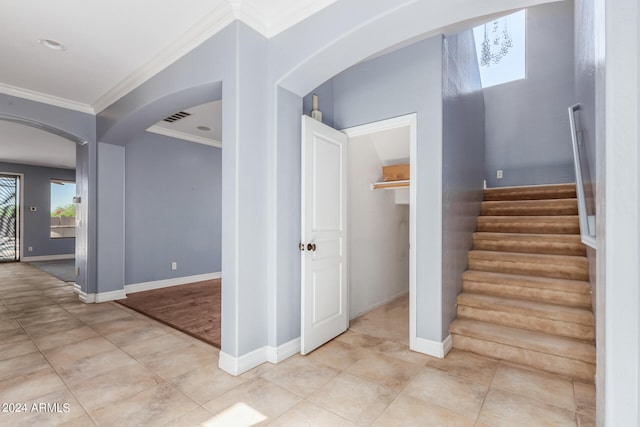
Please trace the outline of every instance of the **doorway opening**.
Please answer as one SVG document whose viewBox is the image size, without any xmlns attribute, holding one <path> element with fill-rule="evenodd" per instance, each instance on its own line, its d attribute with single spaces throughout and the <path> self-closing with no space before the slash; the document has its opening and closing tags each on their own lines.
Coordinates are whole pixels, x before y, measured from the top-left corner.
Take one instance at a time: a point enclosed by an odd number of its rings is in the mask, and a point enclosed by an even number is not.
<svg viewBox="0 0 640 427">
<path fill-rule="evenodd" d="M 16 262 L 20 260 L 20 230 L 21 226 L 20 197 L 20 176 L 16 175 L 0 173 L 0 262 Z"/>
<path fill-rule="evenodd" d="M 415 235 L 416 166 L 414 161 L 416 150 L 416 115 L 412 114 L 338 131 L 303 116 L 302 228 L 302 250 L 301 353 L 306 354 L 344 332 L 349 326 L 349 320 L 408 294 L 408 317 L 402 323 L 405 338 L 401 340 L 414 349 L 416 340 L 415 289 Z M 398 191 L 374 190 L 372 184 L 382 180 L 382 166 L 409 162 L 410 175 Z M 378 330 L 381 325 L 370 325 Z"/>
</svg>

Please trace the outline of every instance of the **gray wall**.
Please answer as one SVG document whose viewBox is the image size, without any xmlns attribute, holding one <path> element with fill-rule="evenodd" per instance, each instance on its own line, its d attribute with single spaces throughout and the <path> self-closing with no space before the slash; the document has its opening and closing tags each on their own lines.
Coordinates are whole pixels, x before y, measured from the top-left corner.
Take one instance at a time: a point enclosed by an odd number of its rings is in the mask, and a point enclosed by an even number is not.
<svg viewBox="0 0 640 427">
<path fill-rule="evenodd" d="M 126 181 L 125 202 L 125 251 L 127 260 L 124 277 L 126 285 L 221 271 L 221 149 L 149 133 L 145 133 L 127 144 L 125 166 Z M 179 269 L 172 271 L 170 267 L 175 260 Z"/>
<path fill-rule="evenodd" d="M 486 159 L 487 183 L 489 187 L 570 182 L 574 181 L 570 133 L 568 129 L 567 108 L 574 103 L 573 24 L 573 1 L 565 1 L 529 8 L 526 14 L 526 75 L 525 79 L 491 87 L 484 89 L 486 114 Z M 505 178 L 498 180 L 495 173 L 499 169 L 503 170 Z"/>
<path fill-rule="evenodd" d="M 25 174 L 22 182 L 24 199 L 20 201 L 23 206 L 23 213 L 24 235 L 21 240 L 24 257 L 75 254 L 76 238 L 50 239 L 50 179 L 57 179 L 75 181 L 75 171 L 71 170 L 0 162 L 0 172 L 9 172 Z M 37 211 L 33 212 L 29 210 L 30 205 L 36 207 Z M 32 252 L 26 251 L 29 246 L 33 248 Z"/>
<path fill-rule="evenodd" d="M 448 335 L 448 326 L 456 317 L 456 298 L 462 289 L 462 274 L 467 268 L 467 253 L 472 245 L 472 235 L 476 228 L 476 222 L 483 196 L 485 142 L 484 121 L 485 114 L 483 93 L 480 80 L 472 30 L 470 30 L 459 34 L 445 38 L 443 53 L 443 146 L 442 211 L 443 225 L 442 282 L 443 336 Z"/>
</svg>

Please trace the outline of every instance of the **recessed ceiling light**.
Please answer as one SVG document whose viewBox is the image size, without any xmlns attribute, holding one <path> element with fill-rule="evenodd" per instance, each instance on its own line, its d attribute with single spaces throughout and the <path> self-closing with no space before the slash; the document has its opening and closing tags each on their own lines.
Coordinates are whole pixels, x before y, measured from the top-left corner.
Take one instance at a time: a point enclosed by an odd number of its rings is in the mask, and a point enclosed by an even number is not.
<svg viewBox="0 0 640 427">
<path fill-rule="evenodd" d="M 43 46 L 53 50 L 61 51 L 65 51 L 66 47 L 61 43 L 57 41 L 49 39 L 41 39 L 37 41 Z"/>
<path fill-rule="evenodd" d="M 202 126 L 197 126 L 197 129 L 204 131 L 211 131 L 211 128 L 206 126 L 204 126 L 200 125 Z"/>
</svg>

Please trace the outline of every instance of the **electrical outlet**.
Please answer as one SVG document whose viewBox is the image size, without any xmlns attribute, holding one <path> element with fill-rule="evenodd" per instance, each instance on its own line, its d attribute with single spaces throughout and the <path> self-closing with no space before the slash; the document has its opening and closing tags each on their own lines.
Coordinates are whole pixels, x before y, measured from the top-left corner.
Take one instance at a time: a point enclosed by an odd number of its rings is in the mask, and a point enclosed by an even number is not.
<svg viewBox="0 0 640 427">
<path fill-rule="evenodd" d="M 28 248 L 28 252 L 32 252 L 33 251 L 33 247 L 29 246 Z"/>
<path fill-rule="evenodd" d="M 497 170 L 497 175 L 496 173 L 497 179 L 502 179 L 503 177 L 503 170 Z"/>
<path fill-rule="evenodd" d="M 172 262 L 171 265 L 171 270 L 177 270 L 177 262 Z"/>
</svg>

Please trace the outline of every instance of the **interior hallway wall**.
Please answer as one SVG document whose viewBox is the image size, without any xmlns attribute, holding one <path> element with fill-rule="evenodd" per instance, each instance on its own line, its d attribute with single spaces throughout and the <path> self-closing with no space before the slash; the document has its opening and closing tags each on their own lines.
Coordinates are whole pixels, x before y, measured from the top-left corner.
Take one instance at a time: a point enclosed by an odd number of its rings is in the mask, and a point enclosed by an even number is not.
<svg viewBox="0 0 640 427">
<path fill-rule="evenodd" d="M 570 182 L 574 182 L 571 136 L 569 131 L 567 108 L 575 103 L 574 90 L 574 64 L 573 1 L 563 1 L 529 8 L 526 13 L 526 78 L 484 89 L 486 116 L 486 163 L 487 185 L 491 187 Z M 497 179 L 495 173 L 499 169 L 503 170 L 503 179 Z"/>
<path fill-rule="evenodd" d="M 125 238 L 125 251 L 126 255 L 125 280 L 126 285 L 217 272 L 221 270 L 221 149 L 146 132 L 126 145 Z M 171 262 L 177 262 L 177 270 L 171 271 Z"/>
</svg>

